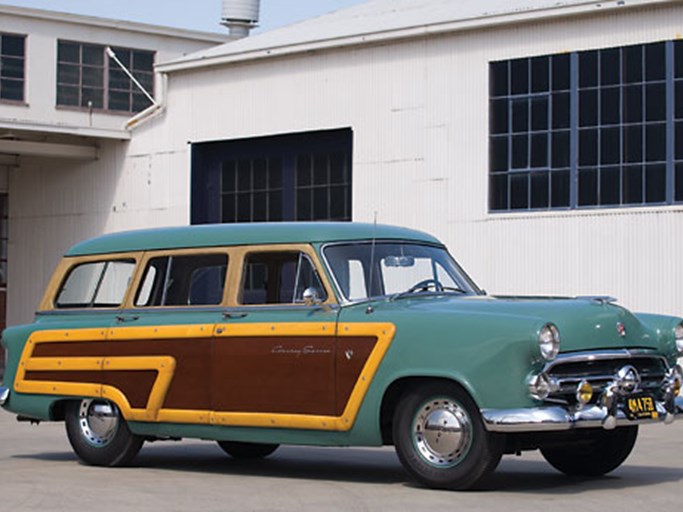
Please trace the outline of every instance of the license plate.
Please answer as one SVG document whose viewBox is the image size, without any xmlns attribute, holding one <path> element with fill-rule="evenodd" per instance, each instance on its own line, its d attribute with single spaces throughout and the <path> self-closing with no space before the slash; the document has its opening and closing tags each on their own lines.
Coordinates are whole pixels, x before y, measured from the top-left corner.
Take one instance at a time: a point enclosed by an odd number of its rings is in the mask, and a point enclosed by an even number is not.
<svg viewBox="0 0 683 512">
<path fill-rule="evenodd" d="M 658 414 L 654 398 L 650 395 L 646 394 L 638 394 L 627 397 L 625 405 L 625 411 L 630 420 L 651 419 L 658 419 Z"/>
</svg>

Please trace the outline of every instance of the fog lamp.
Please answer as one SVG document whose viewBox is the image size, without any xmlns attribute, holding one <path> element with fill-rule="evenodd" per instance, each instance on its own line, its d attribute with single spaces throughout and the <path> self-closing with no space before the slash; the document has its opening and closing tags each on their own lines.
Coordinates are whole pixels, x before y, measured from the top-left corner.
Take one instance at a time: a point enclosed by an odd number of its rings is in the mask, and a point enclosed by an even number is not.
<svg viewBox="0 0 683 512">
<path fill-rule="evenodd" d="M 529 384 L 529 390 L 530 394 L 534 399 L 539 400 L 545 400 L 549 395 L 552 390 L 552 386 L 547 375 L 542 373 L 534 376 L 530 379 Z"/>
<path fill-rule="evenodd" d="M 578 386 L 575 395 L 578 402 L 582 405 L 589 403 L 593 396 L 593 389 L 591 385 L 587 381 L 583 380 Z"/>
<path fill-rule="evenodd" d="M 680 365 L 676 365 L 671 371 L 671 375 L 670 380 L 672 384 L 673 397 L 679 396 L 681 389 L 683 385 L 683 370 Z"/>
</svg>

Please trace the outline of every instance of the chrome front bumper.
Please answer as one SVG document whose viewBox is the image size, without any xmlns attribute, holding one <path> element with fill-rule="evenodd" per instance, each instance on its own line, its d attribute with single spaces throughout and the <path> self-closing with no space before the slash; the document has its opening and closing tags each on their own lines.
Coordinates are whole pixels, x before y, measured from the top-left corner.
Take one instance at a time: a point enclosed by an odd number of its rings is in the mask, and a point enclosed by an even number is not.
<svg viewBox="0 0 683 512">
<path fill-rule="evenodd" d="M 610 429 L 619 426 L 639 424 L 671 423 L 677 415 L 683 415 L 683 397 L 677 397 L 675 401 L 674 412 L 668 412 L 660 402 L 656 404 L 659 415 L 659 419 L 635 420 L 629 420 L 621 410 L 616 413 L 616 422 L 607 421 L 610 417 L 606 407 L 593 405 L 581 407 L 577 409 L 570 409 L 560 406 L 553 406 L 519 409 L 486 409 L 481 411 L 485 426 L 489 432 L 513 433 L 569 430 L 577 428 L 603 428 Z"/>
<path fill-rule="evenodd" d="M 2 386 L 0 386 L 0 406 L 4 405 L 7 400 L 9 396 L 10 389 L 6 387 Z"/>
</svg>

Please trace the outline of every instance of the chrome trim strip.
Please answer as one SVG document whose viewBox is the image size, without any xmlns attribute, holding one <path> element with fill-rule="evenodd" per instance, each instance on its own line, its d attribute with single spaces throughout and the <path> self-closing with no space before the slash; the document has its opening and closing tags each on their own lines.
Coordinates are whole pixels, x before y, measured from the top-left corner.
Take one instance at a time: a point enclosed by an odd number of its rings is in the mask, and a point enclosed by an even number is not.
<svg viewBox="0 0 683 512">
<path fill-rule="evenodd" d="M 6 387 L 2 386 L 0 386 L 0 406 L 4 405 L 9 397 L 10 389 Z"/>
<path fill-rule="evenodd" d="M 576 410 L 573 412 L 563 407 L 557 406 L 552 406 L 518 409 L 485 409 L 481 411 L 483 421 L 487 430 L 491 432 L 512 433 L 554 431 L 562 431 L 580 428 L 602 428 L 608 413 L 604 407 L 590 405 Z M 637 421 L 629 420 L 623 412 L 617 411 L 616 426 L 622 426 L 640 424 L 653 424 L 666 422 L 667 413 L 662 403 L 656 403 L 660 418 L 656 420 L 643 420 Z M 675 402 L 675 415 L 683 415 L 683 397 L 676 397 Z"/>
</svg>

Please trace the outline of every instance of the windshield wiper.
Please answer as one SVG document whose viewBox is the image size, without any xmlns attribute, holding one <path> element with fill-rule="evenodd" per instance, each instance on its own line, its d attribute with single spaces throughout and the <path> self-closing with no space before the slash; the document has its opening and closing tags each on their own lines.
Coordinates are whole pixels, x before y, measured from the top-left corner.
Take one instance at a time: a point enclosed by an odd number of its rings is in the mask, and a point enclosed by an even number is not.
<svg viewBox="0 0 683 512">
<path fill-rule="evenodd" d="M 414 290 L 413 288 L 400 292 L 390 295 L 386 298 L 389 302 L 406 297 L 416 295 L 427 295 L 431 296 L 438 295 L 444 295 L 453 294 L 464 295 L 468 293 L 467 291 L 457 288 L 443 287 L 439 290 L 435 290 L 431 291 L 427 290 Z"/>
</svg>

